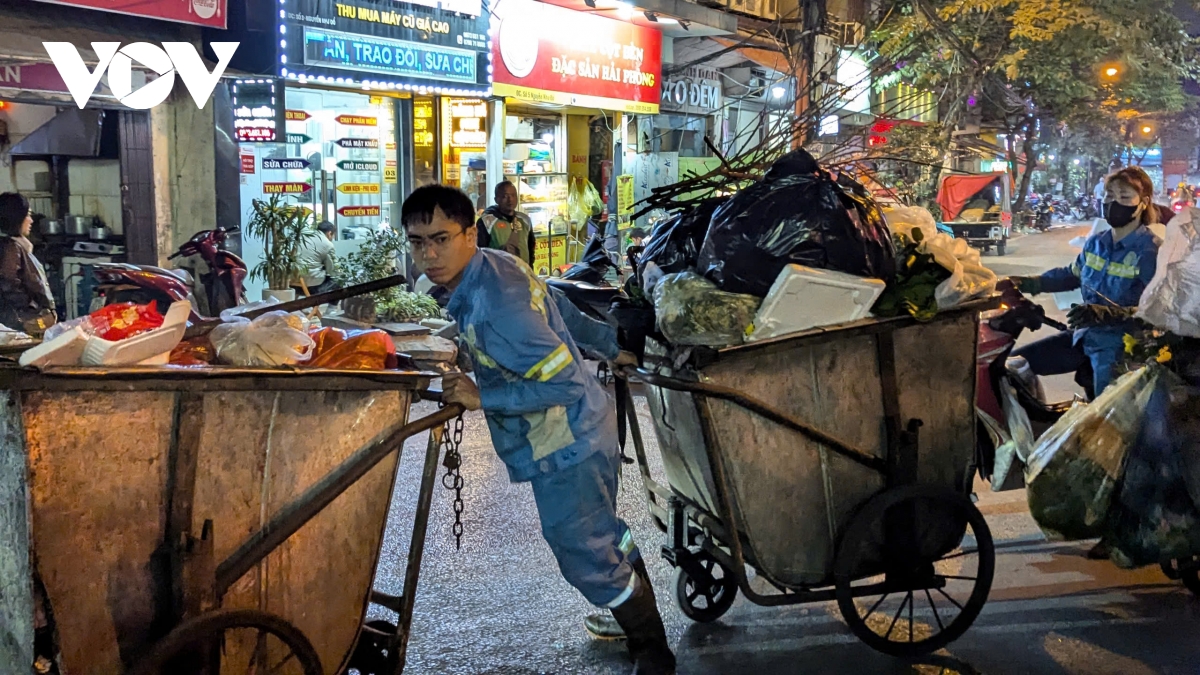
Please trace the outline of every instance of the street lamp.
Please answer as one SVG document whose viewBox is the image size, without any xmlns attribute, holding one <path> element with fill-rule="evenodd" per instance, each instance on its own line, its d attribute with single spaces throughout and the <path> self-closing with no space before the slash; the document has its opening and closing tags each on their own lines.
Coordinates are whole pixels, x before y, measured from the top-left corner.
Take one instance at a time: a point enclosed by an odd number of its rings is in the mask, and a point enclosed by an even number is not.
<svg viewBox="0 0 1200 675">
<path fill-rule="evenodd" d="M 1114 82 L 1120 79 L 1122 72 L 1120 65 L 1116 63 L 1110 63 L 1102 66 L 1100 71 L 1102 78 L 1110 82 Z"/>
</svg>

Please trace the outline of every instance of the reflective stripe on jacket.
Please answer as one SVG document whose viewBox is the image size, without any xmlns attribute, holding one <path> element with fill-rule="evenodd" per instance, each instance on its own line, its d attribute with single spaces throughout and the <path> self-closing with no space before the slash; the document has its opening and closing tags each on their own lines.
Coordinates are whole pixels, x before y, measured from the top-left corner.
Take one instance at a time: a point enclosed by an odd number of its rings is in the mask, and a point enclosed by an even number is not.
<svg viewBox="0 0 1200 675">
<path fill-rule="evenodd" d="M 495 449 L 508 468 L 511 481 L 518 482 L 578 464 L 596 452 L 617 452 L 615 409 L 602 386 L 583 366 L 582 357 L 559 310 L 557 297 L 549 297 L 545 284 L 527 267 L 505 252 L 479 250 L 468 265 L 446 308 L 456 321 L 474 361 L 476 377 Z"/>
</svg>

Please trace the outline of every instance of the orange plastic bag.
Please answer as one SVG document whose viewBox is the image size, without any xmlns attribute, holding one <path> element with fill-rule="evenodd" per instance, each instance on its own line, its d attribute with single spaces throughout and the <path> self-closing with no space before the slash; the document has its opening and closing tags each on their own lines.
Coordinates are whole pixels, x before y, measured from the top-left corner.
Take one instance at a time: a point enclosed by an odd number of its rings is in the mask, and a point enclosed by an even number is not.
<svg viewBox="0 0 1200 675">
<path fill-rule="evenodd" d="M 312 357 L 301 366 L 305 367 L 350 370 L 381 370 L 395 368 L 397 363 L 394 344 L 389 335 L 381 330 L 348 331 L 329 327 L 309 331 L 309 337 L 315 342 Z"/>
<path fill-rule="evenodd" d="M 207 335 L 189 340 L 182 340 L 171 352 L 169 361 L 170 365 L 183 366 L 204 366 L 211 365 L 215 360 L 215 351 Z"/>
</svg>

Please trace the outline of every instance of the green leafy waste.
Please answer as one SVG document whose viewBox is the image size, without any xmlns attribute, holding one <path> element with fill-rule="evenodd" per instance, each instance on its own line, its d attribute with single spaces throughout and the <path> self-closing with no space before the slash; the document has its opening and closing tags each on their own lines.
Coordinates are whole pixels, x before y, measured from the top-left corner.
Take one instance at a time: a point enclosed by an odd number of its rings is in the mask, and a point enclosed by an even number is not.
<svg viewBox="0 0 1200 675">
<path fill-rule="evenodd" d="M 387 227 L 369 234 L 359 249 L 345 257 L 339 264 L 338 280 L 344 287 L 381 279 L 396 273 L 398 257 L 407 253 L 408 243 L 402 234 Z M 436 301 L 429 295 L 409 292 L 397 286 L 371 294 L 377 319 L 384 322 L 418 321 L 429 318 L 442 318 L 442 312 Z"/>
<path fill-rule="evenodd" d="M 911 238 L 901 234 L 894 237 L 900 265 L 894 280 L 879 297 L 872 309 L 873 314 L 880 317 L 895 317 L 906 313 L 921 321 L 931 320 L 937 313 L 936 288 L 952 274 L 937 263 L 933 255 L 921 252 L 920 247 L 923 237 L 920 229 L 913 229 Z"/>
</svg>

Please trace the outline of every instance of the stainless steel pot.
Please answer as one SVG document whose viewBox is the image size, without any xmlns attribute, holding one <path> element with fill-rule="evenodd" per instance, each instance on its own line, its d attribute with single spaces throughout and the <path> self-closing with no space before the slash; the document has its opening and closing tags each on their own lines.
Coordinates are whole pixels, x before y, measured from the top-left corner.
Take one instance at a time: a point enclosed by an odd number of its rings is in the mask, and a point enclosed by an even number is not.
<svg viewBox="0 0 1200 675">
<path fill-rule="evenodd" d="M 103 241 L 109 238 L 111 232 L 107 225 L 100 223 L 98 224 L 94 224 L 90 227 L 89 238 L 94 241 Z"/>
<path fill-rule="evenodd" d="M 69 215 L 66 217 L 65 230 L 66 235 L 81 236 L 87 236 L 90 225 L 90 219 L 83 216 L 73 216 Z"/>
<path fill-rule="evenodd" d="M 63 234 L 63 225 L 61 221 L 52 219 L 43 219 L 40 224 L 40 230 L 43 235 L 59 235 Z"/>
</svg>

